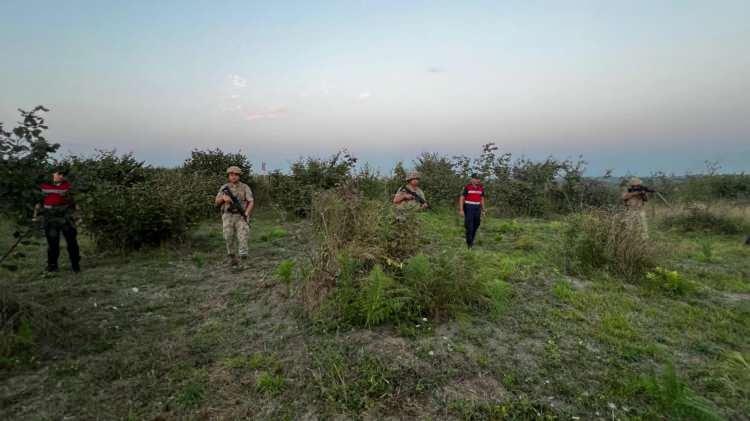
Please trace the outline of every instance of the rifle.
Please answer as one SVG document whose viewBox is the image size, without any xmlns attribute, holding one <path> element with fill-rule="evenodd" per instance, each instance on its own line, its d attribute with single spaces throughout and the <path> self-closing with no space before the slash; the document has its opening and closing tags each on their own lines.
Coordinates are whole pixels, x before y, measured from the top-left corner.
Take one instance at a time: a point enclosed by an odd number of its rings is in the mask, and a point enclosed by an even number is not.
<svg viewBox="0 0 750 421">
<path fill-rule="evenodd" d="M 671 208 L 671 204 L 664 198 L 662 194 L 655 190 L 645 186 L 639 185 L 629 187 L 627 191 L 630 193 L 634 193 L 635 192 L 640 193 L 645 202 L 648 198 L 646 193 L 652 193 L 657 195 L 667 206 Z"/>
<path fill-rule="evenodd" d="M 245 216 L 245 209 L 240 201 L 231 191 L 227 185 L 222 188 L 222 193 L 226 194 L 231 200 L 230 207 L 234 209 L 238 212 L 243 216 L 243 220 L 250 226 L 249 217 Z"/>
<path fill-rule="evenodd" d="M 427 204 L 429 208 L 429 206 L 425 200 L 419 195 L 415 192 L 405 187 L 404 186 L 401 190 L 411 195 L 420 205 L 424 205 Z"/>
<path fill-rule="evenodd" d="M 644 193 L 656 193 L 656 190 L 650 188 L 645 186 L 640 185 L 636 185 L 628 188 L 628 192 L 631 193 L 635 192 Z"/>
<path fill-rule="evenodd" d="M 27 230 L 23 232 L 19 231 L 15 231 L 12 236 L 16 239 L 15 241 L 2 257 L 0 257 L 0 263 L 6 260 L 17 247 L 21 243 L 35 231 L 35 227 L 27 228 Z"/>
</svg>

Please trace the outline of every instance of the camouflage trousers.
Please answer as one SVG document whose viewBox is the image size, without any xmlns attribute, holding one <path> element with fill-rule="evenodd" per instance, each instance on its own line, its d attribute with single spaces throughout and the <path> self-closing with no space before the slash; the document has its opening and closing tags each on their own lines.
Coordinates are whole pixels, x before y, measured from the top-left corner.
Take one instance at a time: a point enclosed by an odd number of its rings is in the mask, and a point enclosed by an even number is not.
<svg viewBox="0 0 750 421">
<path fill-rule="evenodd" d="M 631 209 L 627 211 L 627 221 L 630 229 L 634 229 L 641 230 L 644 240 L 649 238 L 648 222 L 645 210 L 641 209 Z"/>
<path fill-rule="evenodd" d="M 223 213 L 222 216 L 222 221 L 223 235 L 226 243 L 227 253 L 230 255 L 248 256 L 249 227 L 241 214 Z"/>
</svg>

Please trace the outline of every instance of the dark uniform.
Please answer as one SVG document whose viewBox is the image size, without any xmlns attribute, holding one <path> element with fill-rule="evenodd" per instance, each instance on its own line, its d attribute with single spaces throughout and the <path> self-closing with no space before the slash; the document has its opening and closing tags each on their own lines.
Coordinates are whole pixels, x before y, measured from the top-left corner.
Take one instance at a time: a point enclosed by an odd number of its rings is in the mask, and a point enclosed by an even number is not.
<svg viewBox="0 0 750 421">
<path fill-rule="evenodd" d="M 59 184 L 44 183 L 40 185 L 43 196 L 42 208 L 43 226 L 48 245 L 47 256 L 47 271 L 58 271 L 58 260 L 60 252 L 60 236 L 62 235 L 65 239 L 72 270 L 76 272 L 80 272 L 80 254 L 73 214 L 75 206 L 70 193 L 71 185 L 67 180 Z"/>
</svg>

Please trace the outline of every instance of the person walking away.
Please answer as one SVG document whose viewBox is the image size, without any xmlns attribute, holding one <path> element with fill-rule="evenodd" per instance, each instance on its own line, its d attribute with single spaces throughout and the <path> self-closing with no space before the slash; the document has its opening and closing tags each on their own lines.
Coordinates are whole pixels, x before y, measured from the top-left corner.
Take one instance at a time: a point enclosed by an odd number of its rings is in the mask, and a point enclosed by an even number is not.
<svg viewBox="0 0 750 421">
<path fill-rule="evenodd" d="M 222 214 L 222 228 L 228 256 L 228 261 L 231 266 L 237 266 L 239 262 L 237 255 L 244 260 L 248 255 L 249 226 L 247 220 L 252 213 L 254 206 L 253 193 L 248 185 L 240 181 L 242 170 L 236 166 L 232 166 L 227 169 L 228 182 L 220 187 L 215 199 L 215 204 L 220 207 Z M 232 200 L 226 189 L 240 202 L 242 209 L 237 209 L 233 204 Z"/>
<path fill-rule="evenodd" d="M 629 181 L 627 190 L 621 195 L 626 208 L 628 223 L 632 228 L 641 230 L 643 238 L 647 239 L 649 236 L 646 213 L 644 208 L 648 198 L 647 193 L 649 189 L 645 188 L 639 178 L 635 177 Z"/>
<path fill-rule="evenodd" d="M 80 251 L 77 239 L 76 221 L 78 214 L 78 208 L 73 199 L 71 192 L 72 185 L 66 178 L 66 170 L 59 168 L 53 171 L 51 183 L 42 183 L 39 187 L 42 194 L 42 202 L 35 207 L 34 218 L 35 222 L 41 216 L 44 231 L 47 243 L 47 264 L 46 271 L 55 272 L 59 271 L 58 262 L 60 251 L 60 236 L 64 236 L 72 271 L 76 273 L 80 272 Z"/>
<path fill-rule="evenodd" d="M 464 218 L 466 242 L 468 248 L 472 248 L 475 240 L 476 234 L 481 222 L 481 218 L 485 213 L 485 200 L 484 189 L 478 174 L 471 174 L 469 183 L 464 188 L 459 200 L 459 213 Z"/>
</svg>

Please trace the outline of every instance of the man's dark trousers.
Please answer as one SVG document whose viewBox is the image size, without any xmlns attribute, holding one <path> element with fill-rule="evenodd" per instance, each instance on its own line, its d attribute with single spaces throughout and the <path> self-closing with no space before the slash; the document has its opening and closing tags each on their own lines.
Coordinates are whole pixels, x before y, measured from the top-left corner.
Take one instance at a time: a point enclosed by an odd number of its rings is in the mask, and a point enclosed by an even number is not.
<svg viewBox="0 0 750 421">
<path fill-rule="evenodd" d="M 464 212 L 466 236 L 466 242 L 468 247 L 471 248 L 473 245 L 476 233 L 480 225 L 481 219 L 481 205 L 464 204 Z"/>
<path fill-rule="evenodd" d="M 58 268 L 58 260 L 60 252 L 60 235 L 64 236 L 66 241 L 67 249 L 71 264 L 71 268 L 76 272 L 80 270 L 79 262 L 80 258 L 79 246 L 77 240 L 77 232 L 73 224 L 67 221 L 63 223 L 51 222 L 45 223 L 45 234 L 48 245 L 47 256 L 48 254 L 48 269 L 55 270 Z"/>
</svg>

